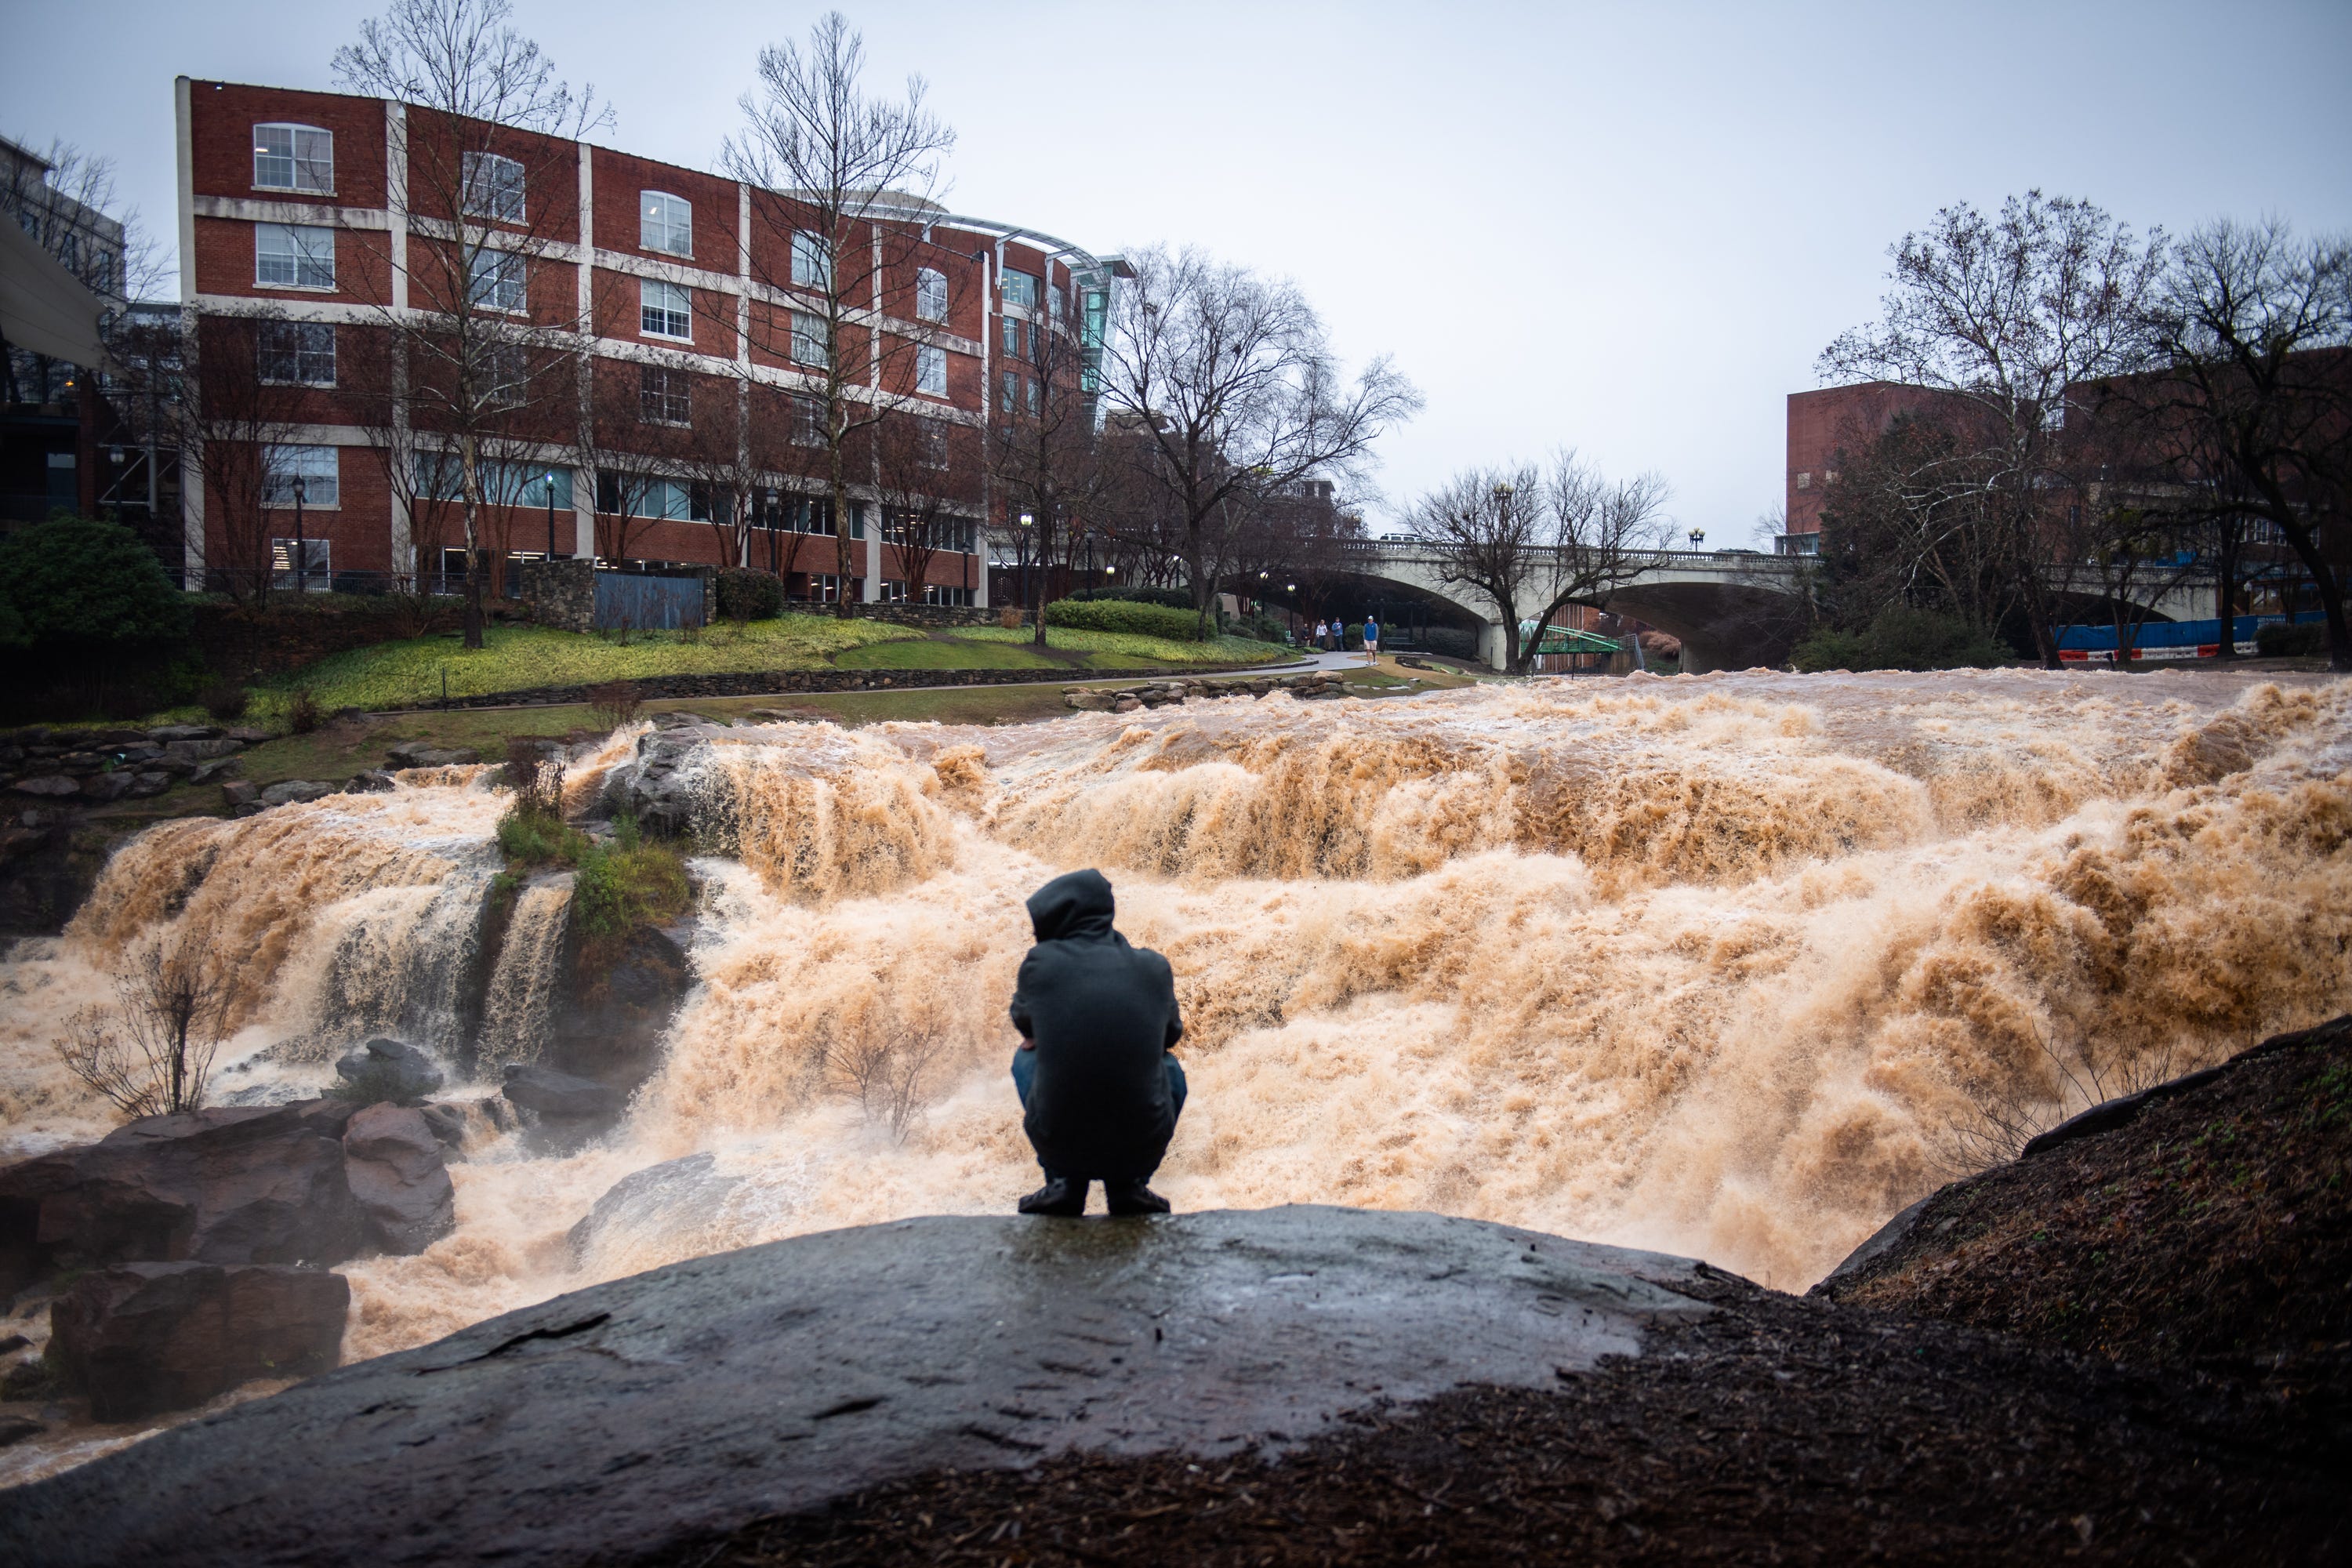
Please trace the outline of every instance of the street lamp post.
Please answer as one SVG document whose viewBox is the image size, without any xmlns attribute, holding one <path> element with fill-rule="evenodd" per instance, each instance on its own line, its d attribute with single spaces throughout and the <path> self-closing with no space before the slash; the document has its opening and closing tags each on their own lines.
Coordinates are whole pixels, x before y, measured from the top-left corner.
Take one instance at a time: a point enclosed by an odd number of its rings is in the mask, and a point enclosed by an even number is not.
<svg viewBox="0 0 2352 1568">
<path fill-rule="evenodd" d="M 551 563 L 555 559 L 555 517 L 554 490 L 555 474 L 551 471 L 545 476 L 547 500 L 547 539 L 546 560 Z"/>
<path fill-rule="evenodd" d="M 1032 597 L 1031 558 L 1031 543 L 1034 536 L 1029 531 L 1034 527 L 1034 516 L 1029 510 L 1024 510 L 1018 514 L 1019 526 L 1024 531 L 1020 536 L 1020 555 L 1024 604 L 1027 604 Z M 1041 626 L 1043 611 L 1041 602 L 1036 612 Z"/>
<path fill-rule="evenodd" d="M 293 477 L 292 485 L 296 520 L 296 546 L 294 565 L 299 596 L 306 592 L 307 549 L 305 536 L 304 505 L 306 491 L 306 479 L 299 474 Z"/>
</svg>

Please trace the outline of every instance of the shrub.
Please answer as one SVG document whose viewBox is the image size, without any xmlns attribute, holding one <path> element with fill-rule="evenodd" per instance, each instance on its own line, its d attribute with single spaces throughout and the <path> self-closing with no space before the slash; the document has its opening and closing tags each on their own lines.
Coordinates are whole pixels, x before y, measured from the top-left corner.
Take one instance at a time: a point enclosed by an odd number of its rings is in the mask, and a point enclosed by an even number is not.
<svg viewBox="0 0 2352 1568">
<path fill-rule="evenodd" d="M 1920 670 L 1998 665 L 2012 657 L 2010 649 L 1995 637 L 1948 613 L 1898 605 L 1886 607 L 1861 633 L 1823 626 L 1799 642 L 1790 653 L 1791 666 L 1801 671 L 1891 669 Z"/>
<path fill-rule="evenodd" d="M 634 682 L 613 681 L 589 687 L 587 695 L 593 710 L 606 724 L 609 729 L 616 729 L 635 720 L 643 701 Z"/>
<path fill-rule="evenodd" d="M 1183 641 L 1200 640 L 1201 629 L 1194 611 L 1129 600 L 1085 600 L 1061 599 L 1048 605 L 1044 615 L 1047 625 L 1106 632 L 1142 635 Z"/>
<path fill-rule="evenodd" d="M 639 841 L 628 847 L 617 842 L 610 848 L 589 842 L 580 854 L 574 877 L 571 915 L 585 945 L 611 947 L 639 928 L 664 923 L 685 912 L 691 896 L 682 858 L 669 845 Z"/>
<path fill-rule="evenodd" d="M 192 616 L 184 597 L 168 578 L 155 554 L 135 533 L 119 524 L 60 515 L 0 538 L 0 598 L 9 605 L 14 637 L 26 644 L 46 644 L 63 648 L 115 647 L 166 642 L 186 635 Z"/>
<path fill-rule="evenodd" d="M 763 571 L 743 568 L 729 568 L 719 572 L 716 582 L 718 610 L 721 617 L 732 622 L 773 618 L 782 613 L 785 598 L 783 585 L 779 578 Z"/>
<path fill-rule="evenodd" d="M 2274 622 L 2257 626 L 2254 639 L 2258 654 L 2266 658 L 2306 657 L 2323 654 L 2326 650 L 2326 626 L 2320 623 L 2294 623 Z"/>
<path fill-rule="evenodd" d="M 1068 599 L 1083 602 L 1093 602 L 1108 600 L 1141 603 L 1190 611 L 1193 608 L 1190 589 L 1176 587 L 1156 587 L 1134 585 L 1100 587 L 1079 590 L 1068 595 Z"/>
<path fill-rule="evenodd" d="M 299 735 L 316 731 L 321 721 L 320 710 L 310 689 L 303 686 L 293 692 L 287 708 L 287 721 L 289 732 Z"/>
<path fill-rule="evenodd" d="M 215 721 L 226 723 L 242 717 L 247 710 L 250 696 L 243 683 L 231 680 L 219 680 L 205 687 L 199 700 L 205 711 Z"/>
</svg>

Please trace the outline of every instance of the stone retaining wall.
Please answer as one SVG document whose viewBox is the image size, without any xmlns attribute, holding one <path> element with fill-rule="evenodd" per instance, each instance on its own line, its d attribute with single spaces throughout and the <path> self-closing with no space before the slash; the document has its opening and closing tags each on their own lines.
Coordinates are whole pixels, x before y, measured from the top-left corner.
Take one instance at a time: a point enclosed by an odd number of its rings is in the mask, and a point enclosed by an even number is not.
<svg viewBox="0 0 2352 1568">
<path fill-rule="evenodd" d="M 648 678 L 631 682 L 643 702 L 709 698 L 969 686 L 1067 683 L 1075 672 L 1084 680 L 1129 680 L 1160 678 L 1160 670 L 1045 671 L 1034 668 L 756 671 Z M 588 685 L 529 689 L 450 700 L 427 706 L 462 709 L 585 702 L 590 700 Z"/>
</svg>

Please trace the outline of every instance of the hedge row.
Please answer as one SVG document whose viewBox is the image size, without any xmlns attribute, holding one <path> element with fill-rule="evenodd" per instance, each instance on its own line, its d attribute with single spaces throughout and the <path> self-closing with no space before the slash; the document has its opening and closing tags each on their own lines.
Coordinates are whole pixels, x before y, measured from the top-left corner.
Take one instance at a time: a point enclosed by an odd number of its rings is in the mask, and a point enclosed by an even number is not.
<svg viewBox="0 0 2352 1568">
<path fill-rule="evenodd" d="M 1200 620 L 1194 611 L 1122 599 L 1079 600 L 1067 598 L 1055 601 L 1045 608 L 1046 625 L 1107 632 L 1141 635 L 1182 641 L 1200 640 Z"/>
</svg>

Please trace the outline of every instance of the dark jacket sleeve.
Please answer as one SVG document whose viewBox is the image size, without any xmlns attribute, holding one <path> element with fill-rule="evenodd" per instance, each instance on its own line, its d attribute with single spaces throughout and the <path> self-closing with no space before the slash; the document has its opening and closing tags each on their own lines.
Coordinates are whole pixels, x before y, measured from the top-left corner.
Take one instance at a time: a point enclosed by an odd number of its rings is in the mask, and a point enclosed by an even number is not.
<svg viewBox="0 0 2352 1568">
<path fill-rule="evenodd" d="M 1024 957 L 1016 980 L 1016 988 L 1009 1006 L 1009 1015 L 1012 1024 L 1024 1038 L 1034 1039 L 1034 1026 L 1028 993 L 1034 952 L 1034 948 L 1031 954 Z"/>
<path fill-rule="evenodd" d="M 1173 990 L 1172 969 L 1162 956 L 1155 954 L 1159 958 L 1167 996 L 1167 1026 L 1163 1050 L 1172 1048 L 1181 1038 L 1184 1033 L 1178 1003 Z"/>
</svg>

